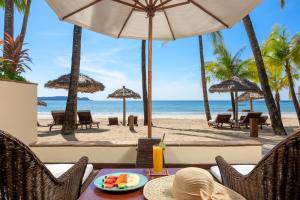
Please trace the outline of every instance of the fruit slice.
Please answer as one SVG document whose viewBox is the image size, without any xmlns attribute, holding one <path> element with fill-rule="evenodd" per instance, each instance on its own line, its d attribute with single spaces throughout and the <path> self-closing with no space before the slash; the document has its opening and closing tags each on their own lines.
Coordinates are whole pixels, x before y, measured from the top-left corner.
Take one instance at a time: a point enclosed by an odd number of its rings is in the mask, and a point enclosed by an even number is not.
<svg viewBox="0 0 300 200">
<path fill-rule="evenodd" d="M 129 175 L 125 174 L 120 174 L 117 179 L 115 183 L 119 185 L 121 183 L 127 183 L 127 176 Z"/>
</svg>

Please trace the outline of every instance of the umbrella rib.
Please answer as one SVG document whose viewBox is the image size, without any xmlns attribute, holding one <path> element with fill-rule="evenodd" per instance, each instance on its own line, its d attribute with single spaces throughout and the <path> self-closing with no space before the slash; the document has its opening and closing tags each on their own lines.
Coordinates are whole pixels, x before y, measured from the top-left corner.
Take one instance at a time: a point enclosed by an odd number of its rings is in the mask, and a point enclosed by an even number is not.
<svg viewBox="0 0 300 200">
<path fill-rule="evenodd" d="M 133 6 L 132 8 L 124 23 L 118 35 L 118 37 L 119 39 L 123 31 L 131 16 L 135 8 Z M 137 1 L 135 4 L 136 6 Z"/>
<path fill-rule="evenodd" d="M 173 38 L 173 40 L 175 40 L 175 36 L 170 23 L 169 19 L 165 10 L 163 6 L 162 7 L 163 11 L 168 24 L 170 30 Z M 162 0 L 159 1 L 162 2 Z"/>
<path fill-rule="evenodd" d="M 222 20 L 218 17 L 209 11 L 199 4 L 194 1 L 195 0 L 190 0 L 190 2 L 203 11 L 207 14 L 212 17 L 223 25 L 227 28 L 229 28 L 229 25 L 228 25 Z"/>
<path fill-rule="evenodd" d="M 142 8 L 146 9 L 146 6 L 140 2 L 138 1 L 140 0 L 132 0 L 135 2 L 135 6 L 137 4 L 141 6 Z"/>
<path fill-rule="evenodd" d="M 96 0 L 92 2 L 74 11 L 62 17 L 62 20 L 64 20 L 69 17 L 88 8 L 91 6 L 92 6 L 102 1 L 103 0 Z"/>
<path fill-rule="evenodd" d="M 157 11 L 164 10 L 162 9 L 166 10 L 170 8 L 181 6 L 188 4 L 190 4 L 190 0 L 187 0 L 189 1 L 174 4 L 166 6 L 165 6 L 162 8 L 158 8 Z"/>
<path fill-rule="evenodd" d="M 174 0 L 167 0 L 163 2 L 161 0 L 161 3 L 154 7 L 155 10 L 160 8 L 164 5 Z"/>
<path fill-rule="evenodd" d="M 134 4 L 129 3 L 121 0 L 111 0 L 113 1 L 127 6 L 140 10 L 144 11 L 146 10 L 142 7 L 138 6 Z"/>
</svg>

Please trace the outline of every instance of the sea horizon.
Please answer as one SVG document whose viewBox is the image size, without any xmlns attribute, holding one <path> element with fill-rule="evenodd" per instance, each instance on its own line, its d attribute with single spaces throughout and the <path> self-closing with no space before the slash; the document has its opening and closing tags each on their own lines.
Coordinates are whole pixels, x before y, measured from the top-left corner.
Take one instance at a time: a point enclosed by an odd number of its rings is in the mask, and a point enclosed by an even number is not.
<svg viewBox="0 0 300 200">
<path fill-rule="evenodd" d="M 204 118 L 205 113 L 202 100 L 154 100 L 152 104 L 153 104 L 153 118 Z M 104 117 L 115 116 L 119 117 L 122 116 L 123 110 L 123 105 L 122 101 L 118 100 L 78 100 L 78 110 L 91 110 L 94 117 Z M 45 101 L 48 105 L 46 107 L 42 106 L 38 106 L 38 118 L 51 118 L 51 111 L 56 110 L 65 110 L 66 101 L 62 100 L 47 100 Z M 233 113 L 227 110 L 231 108 L 231 100 L 210 100 L 209 102 L 212 115 L 215 115 L 219 113 Z M 143 100 L 127 100 L 126 105 L 127 115 L 136 115 L 142 118 L 143 116 Z M 295 117 L 295 112 L 294 107 L 292 101 L 288 100 L 282 100 L 281 103 L 281 112 L 284 117 Z M 258 101 L 254 101 L 253 104 L 254 111 L 261 112 L 264 114 L 268 114 L 268 111 L 264 101 L 260 100 Z M 243 110 L 249 110 L 249 102 L 239 102 L 239 113 L 243 114 Z"/>
</svg>

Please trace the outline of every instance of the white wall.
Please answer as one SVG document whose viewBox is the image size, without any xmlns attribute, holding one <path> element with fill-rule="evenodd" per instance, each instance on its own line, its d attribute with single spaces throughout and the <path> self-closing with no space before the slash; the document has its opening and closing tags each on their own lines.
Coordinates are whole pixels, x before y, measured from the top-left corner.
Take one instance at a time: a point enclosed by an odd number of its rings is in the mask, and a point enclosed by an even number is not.
<svg viewBox="0 0 300 200">
<path fill-rule="evenodd" d="M 8 81 L 0 80 L 0 129 L 5 131 L 9 133 L 17 138 L 26 144 L 36 141 L 37 137 L 37 86 L 36 84 L 15 82 L 16 81 Z"/>
</svg>

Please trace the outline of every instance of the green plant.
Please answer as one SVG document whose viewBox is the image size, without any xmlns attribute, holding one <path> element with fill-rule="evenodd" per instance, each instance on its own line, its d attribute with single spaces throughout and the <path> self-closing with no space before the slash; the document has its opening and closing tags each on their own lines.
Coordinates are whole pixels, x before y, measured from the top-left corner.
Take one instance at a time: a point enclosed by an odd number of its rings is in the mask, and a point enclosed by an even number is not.
<svg viewBox="0 0 300 200">
<path fill-rule="evenodd" d="M 27 68 L 27 70 L 31 70 L 31 69 L 28 65 L 28 63 L 32 63 L 32 61 L 28 54 L 29 49 L 26 49 L 22 50 L 21 37 L 19 36 L 14 40 L 9 34 L 5 33 L 6 38 L 5 43 L 7 47 L 4 51 L 7 56 L 3 61 L 3 74 L 2 76 L 9 79 L 17 80 L 21 80 L 25 79 L 21 76 L 21 73 L 25 72 Z"/>
</svg>

